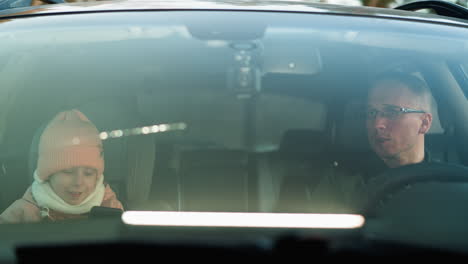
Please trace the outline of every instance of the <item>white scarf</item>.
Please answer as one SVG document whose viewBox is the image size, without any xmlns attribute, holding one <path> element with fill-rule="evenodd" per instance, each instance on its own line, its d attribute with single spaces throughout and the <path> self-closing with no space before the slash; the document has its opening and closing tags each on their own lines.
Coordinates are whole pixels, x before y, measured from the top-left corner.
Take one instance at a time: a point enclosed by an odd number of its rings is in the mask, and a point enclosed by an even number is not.
<svg viewBox="0 0 468 264">
<path fill-rule="evenodd" d="M 41 180 L 38 176 L 36 172 L 34 172 L 34 181 L 32 185 L 32 193 L 34 198 L 40 207 L 52 209 L 63 213 L 72 214 L 81 214 L 90 212 L 91 208 L 95 206 L 100 206 L 103 200 L 105 192 L 105 187 L 103 183 L 103 174 L 98 179 L 95 190 L 81 203 L 78 205 L 71 205 L 58 196 L 53 190 L 50 185 L 49 182 Z"/>
</svg>

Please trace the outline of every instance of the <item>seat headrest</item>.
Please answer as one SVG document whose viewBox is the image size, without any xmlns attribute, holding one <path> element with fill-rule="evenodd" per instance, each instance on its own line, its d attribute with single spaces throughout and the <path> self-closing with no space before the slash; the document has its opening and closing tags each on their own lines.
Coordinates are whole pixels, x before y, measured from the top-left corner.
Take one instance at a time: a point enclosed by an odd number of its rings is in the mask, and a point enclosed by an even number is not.
<svg viewBox="0 0 468 264">
<path fill-rule="evenodd" d="M 306 129 L 297 129 L 293 130 L 287 130 L 282 137 L 280 144 L 279 151 L 282 152 L 310 153 L 319 153 L 324 151 L 329 145 L 329 138 L 324 131 L 318 131 Z"/>
<path fill-rule="evenodd" d="M 338 126 L 337 137 L 336 141 L 338 146 L 339 146 L 345 150 L 364 152 L 371 151 L 370 145 L 369 145 L 367 137 L 367 133 L 365 113 L 366 105 L 363 101 L 355 101 L 351 101 L 345 105 L 343 115 L 342 123 Z"/>
<path fill-rule="evenodd" d="M 240 165 L 245 166 L 247 163 L 247 152 L 240 150 L 218 149 L 195 149 L 182 152 L 180 158 L 182 167 L 186 168 L 203 167 L 207 166 L 212 168 L 217 167 L 234 166 L 238 166 Z"/>
</svg>

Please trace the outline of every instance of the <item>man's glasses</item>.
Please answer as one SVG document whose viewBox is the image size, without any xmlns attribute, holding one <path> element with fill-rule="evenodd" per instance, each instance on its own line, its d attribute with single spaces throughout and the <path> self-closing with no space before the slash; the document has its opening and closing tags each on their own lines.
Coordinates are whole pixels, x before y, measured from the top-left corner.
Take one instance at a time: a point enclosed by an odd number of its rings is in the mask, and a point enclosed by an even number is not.
<svg viewBox="0 0 468 264">
<path fill-rule="evenodd" d="M 392 120 L 394 120 L 398 118 L 403 114 L 412 113 L 427 113 L 425 112 L 426 111 L 409 108 L 394 106 L 389 105 L 385 106 L 383 110 L 380 110 L 372 108 L 367 109 L 366 116 L 368 120 L 372 120 L 374 119 L 380 114 L 381 117 L 386 118 Z"/>
</svg>

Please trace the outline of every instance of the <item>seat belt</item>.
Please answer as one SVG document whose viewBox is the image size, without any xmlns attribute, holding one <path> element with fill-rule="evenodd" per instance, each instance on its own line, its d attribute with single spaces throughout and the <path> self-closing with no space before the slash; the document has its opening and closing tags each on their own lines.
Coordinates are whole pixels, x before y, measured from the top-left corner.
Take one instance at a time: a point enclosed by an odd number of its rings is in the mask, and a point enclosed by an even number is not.
<svg viewBox="0 0 468 264">
<path fill-rule="evenodd" d="M 128 210 L 129 209 L 147 201 L 150 195 L 153 176 L 155 153 L 155 139 L 154 135 L 144 135 L 138 136 L 129 137 L 127 141 L 128 169 L 128 174 L 126 188 Z"/>
<path fill-rule="evenodd" d="M 454 129 L 453 125 L 450 125 L 449 129 L 446 130 L 444 134 L 445 134 L 446 146 L 446 154 L 445 161 L 449 163 L 458 163 L 460 162 L 457 151 L 455 141 L 455 136 Z"/>
</svg>

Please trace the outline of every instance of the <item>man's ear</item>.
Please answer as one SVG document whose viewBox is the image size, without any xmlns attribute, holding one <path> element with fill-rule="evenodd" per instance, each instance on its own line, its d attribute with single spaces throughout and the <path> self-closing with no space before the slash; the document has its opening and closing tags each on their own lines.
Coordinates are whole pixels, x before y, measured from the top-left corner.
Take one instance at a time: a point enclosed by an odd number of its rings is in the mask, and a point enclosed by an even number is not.
<svg viewBox="0 0 468 264">
<path fill-rule="evenodd" d="M 425 113 L 422 119 L 422 123 L 419 132 L 421 134 L 426 134 L 430 129 L 432 122 L 432 114 L 430 113 Z"/>
</svg>

